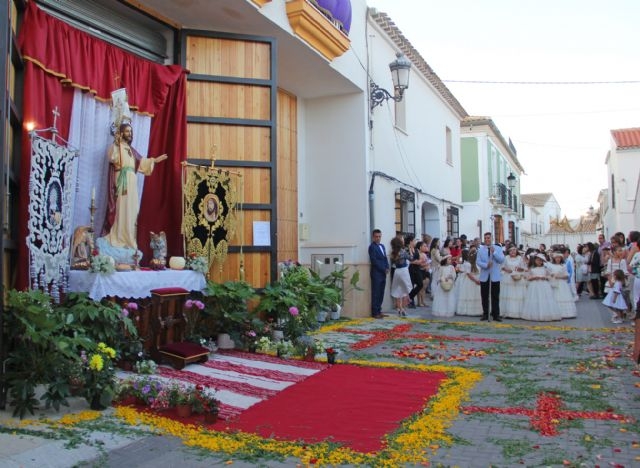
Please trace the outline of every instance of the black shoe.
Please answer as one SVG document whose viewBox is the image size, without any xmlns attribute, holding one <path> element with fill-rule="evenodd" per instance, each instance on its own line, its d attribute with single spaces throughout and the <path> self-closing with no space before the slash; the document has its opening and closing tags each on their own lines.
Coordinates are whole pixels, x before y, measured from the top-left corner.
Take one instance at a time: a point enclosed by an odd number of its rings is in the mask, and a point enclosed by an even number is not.
<svg viewBox="0 0 640 468">
<path fill-rule="evenodd" d="M 488 317 L 486 316 L 482 316 L 480 320 L 483 321 L 488 321 Z"/>
<path fill-rule="evenodd" d="M 502 318 L 498 317 L 493 318 L 493 320 L 497 322 L 502 322 Z"/>
<path fill-rule="evenodd" d="M 412 300 L 408 305 L 407 307 L 410 309 L 416 309 L 416 306 L 414 302 Z"/>
</svg>

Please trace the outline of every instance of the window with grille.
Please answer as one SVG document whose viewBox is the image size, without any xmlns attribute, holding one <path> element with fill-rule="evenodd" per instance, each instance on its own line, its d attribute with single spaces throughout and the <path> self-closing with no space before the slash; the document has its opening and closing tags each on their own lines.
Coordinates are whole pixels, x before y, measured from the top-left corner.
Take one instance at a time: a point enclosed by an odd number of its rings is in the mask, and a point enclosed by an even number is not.
<svg viewBox="0 0 640 468">
<path fill-rule="evenodd" d="M 452 139 L 452 133 L 450 128 L 446 127 L 446 163 L 450 165 L 453 165 L 453 160 Z"/>
<path fill-rule="evenodd" d="M 397 233 L 407 234 L 410 233 L 415 234 L 415 193 L 401 188 L 395 193 L 395 224 Z"/>
<path fill-rule="evenodd" d="M 614 209 L 616 208 L 615 189 L 615 183 L 614 176 L 615 175 L 611 174 L 611 192 L 610 190 L 611 196 L 611 208 Z"/>
<path fill-rule="evenodd" d="M 458 208 L 450 207 L 447 211 L 447 235 L 453 237 L 459 237 L 459 212 Z"/>
</svg>

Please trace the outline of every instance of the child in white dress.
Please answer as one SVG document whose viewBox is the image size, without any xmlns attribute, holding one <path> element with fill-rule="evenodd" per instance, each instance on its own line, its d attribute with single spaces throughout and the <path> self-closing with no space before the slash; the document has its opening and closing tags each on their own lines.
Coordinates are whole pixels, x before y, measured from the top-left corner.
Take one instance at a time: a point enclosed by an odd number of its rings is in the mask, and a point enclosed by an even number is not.
<svg viewBox="0 0 640 468">
<path fill-rule="evenodd" d="M 438 283 L 434 288 L 439 288 L 437 294 L 434 294 L 434 298 L 432 306 L 432 314 L 437 317 L 454 317 L 456 308 L 454 288 L 456 273 L 452 263 L 452 255 L 446 255 L 441 261 L 438 277 Z"/>
<path fill-rule="evenodd" d="M 577 315 L 576 305 L 572 295 L 569 283 L 567 282 L 568 274 L 564 261 L 564 255 L 560 252 L 552 252 L 552 263 L 546 266 L 551 274 L 550 283 L 552 287 L 555 301 L 560 312 L 563 318 L 575 318 Z"/>
<path fill-rule="evenodd" d="M 500 288 L 500 313 L 503 318 L 512 318 L 514 319 L 521 318 L 522 308 L 526 291 L 526 281 L 524 277 L 526 269 L 516 247 L 513 246 L 508 249 L 508 255 L 502 265 L 502 276 Z"/>
<path fill-rule="evenodd" d="M 482 316 L 482 311 L 479 275 L 479 270 L 476 264 L 477 252 L 477 248 L 473 247 L 471 249 L 462 251 L 462 263 L 457 266 L 458 276 L 456 280 L 457 298 L 456 315 L 473 316 Z"/>
<path fill-rule="evenodd" d="M 544 265 L 546 258 L 543 254 L 539 253 L 532 256 L 532 261 L 527 278 L 527 289 L 524 300 L 521 319 L 536 321 L 548 321 L 561 320 L 562 316 L 554 299 L 552 289 L 549 283 L 549 275 L 548 271 Z"/>
<path fill-rule="evenodd" d="M 624 312 L 627 310 L 627 305 L 624 299 L 622 292 L 625 280 L 625 276 L 624 271 L 617 269 L 614 273 L 615 282 L 602 303 L 608 307 L 614 313 L 614 317 L 612 319 L 612 323 L 617 324 L 623 323 Z"/>
</svg>

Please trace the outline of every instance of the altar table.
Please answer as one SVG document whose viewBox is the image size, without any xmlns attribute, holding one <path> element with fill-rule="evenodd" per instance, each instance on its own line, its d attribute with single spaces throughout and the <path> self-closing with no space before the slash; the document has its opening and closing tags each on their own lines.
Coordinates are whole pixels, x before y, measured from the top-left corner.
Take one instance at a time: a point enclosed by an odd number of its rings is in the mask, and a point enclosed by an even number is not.
<svg viewBox="0 0 640 468">
<path fill-rule="evenodd" d="M 89 271 L 73 270 L 69 271 L 69 292 L 87 292 L 92 300 L 100 300 L 106 297 L 116 297 L 137 299 L 151 297 L 151 290 L 160 288 L 173 287 L 183 288 L 189 291 L 202 291 L 206 286 L 206 279 L 202 273 L 191 270 L 174 270 L 169 269 L 160 271 L 144 270 L 120 272 L 114 272 L 109 274 L 99 273 L 93 273 Z"/>
</svg>

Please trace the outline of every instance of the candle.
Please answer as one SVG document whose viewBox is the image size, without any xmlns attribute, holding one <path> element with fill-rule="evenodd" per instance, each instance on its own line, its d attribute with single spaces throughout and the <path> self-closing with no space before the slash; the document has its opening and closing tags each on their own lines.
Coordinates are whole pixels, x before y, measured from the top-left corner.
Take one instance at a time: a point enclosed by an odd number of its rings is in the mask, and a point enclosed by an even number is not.
<svg viewBox="0 0 640 468">
<path fill-rule="evenodd" d="M 91 200 L 92 202 L 95 201 L 95 187 L 92 188 L 91 196 Z"/>
</svg>

